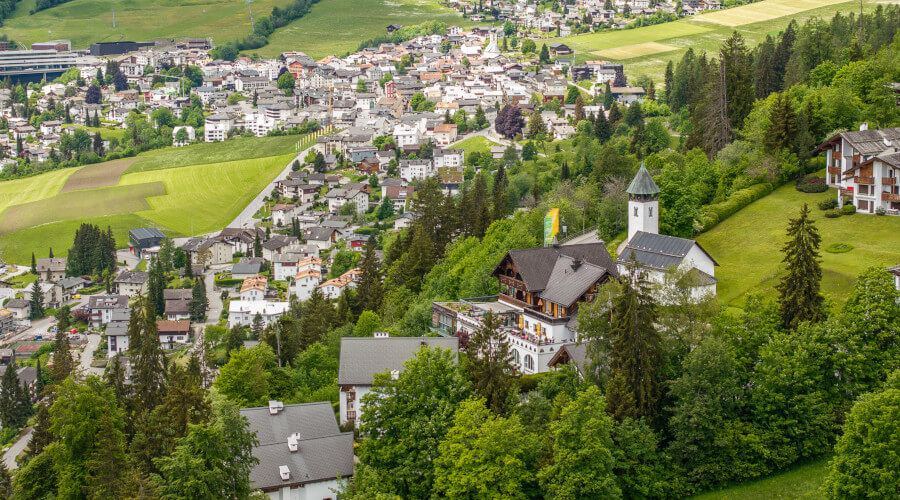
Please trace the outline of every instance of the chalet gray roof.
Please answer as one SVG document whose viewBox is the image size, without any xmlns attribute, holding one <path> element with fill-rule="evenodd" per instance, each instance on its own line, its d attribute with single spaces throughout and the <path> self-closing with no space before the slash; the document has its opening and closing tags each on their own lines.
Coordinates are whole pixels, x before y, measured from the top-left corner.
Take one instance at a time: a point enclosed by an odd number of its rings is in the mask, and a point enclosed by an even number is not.
<svg viewBox="0 0 900 500">
<path fill-rule="evenodd" d="M 44 258 L 36 259 L 36 271 L 41 272 L 47 271 L 56 272 L 61 272 L 66 270 L 67 264 L 67 259 L 63 257 L 56 257 L 52 258 Z"/>
<path fill-rule="evenodd" d="M 57 283 L 64 289 L 74 288 L 79 285 L 84 285 L 87 281 L 80 277 L 70 277 L 61 280 Z"/>
<path fill-rule="evenodd" d="M 110 309 L 127 308 L 128 304 L 128 297 L 123 295 L 97 295 L 89 297 L 89 309 Z"/>
<path fill-rule="evenodd" d="M 539 295 L 546 300 L 568 307 L 578 300 L 591 286 L 610 274 L 609 269 L 589 263 L 585 263 L 568 256 L 560 256 L 556 262 L 545 289 Z"/>
<path fill-rule="evenodd" d="M 268 407 L 244 408 L 239 411 L 248 421 L 250 431 L 255 433 L 259 443 L 252 452 L 260 461 L 253 469 L 250 477 L 253 489 L 279 487 L 333 479 L 338 476 L 345 477 L 351 475 L 353 470 L 353 432 L 343 433 L 339 431 L 332 406 L 327 401 L 303 404 L 286 405 L 273 416 Z M 298 450 L 291 453 L 286 440 L 293 435 L 297 435 L 299 442 Z M 279 467 L 283 465 L 289 466 L 291 477 L 285 481 L 280 478 Z"/>
<path fill-rule="evenodd" d="M 561 346 L 558 352 L 549 362 L 552 363 L 561 356 L 563 352 L 569 356 L 571 362 L 583 373 L 585 373 L 586 363 L 588 362 L 587 343 L 568 343 Z"/>
<path fill-rule="evenodd" d="M 142 284 L 148 281 L 149 277 L 149 273 L 142 271 L 137 271 L 127 270 L 122 272 L 114 279 L 115 283 L 135 283 Z"/>
<path fill-rule="evenodd" d="M 291 236 L 279 235 L 273 235 L 272 238 L 262 244 L 263 248 L 270 250 L 276 250 L 282 248 L 298 241 L 296 237 Z"/>
<path fill-rule="evenodd" d="M 23 299 L 11 299 L 5 303 L 3 307 L 9 309 L 19 309 L 23 308 L 30 307 L 30 301 Z"/>
<path fill-rule="evenodd" d="M 638 231 L 628 242 L 618 258 L 618 262 L 625 263 L 631 262 L 631 254 L 642 266 L 663 270 L 679 265 L 683 259 L 695 244 L 705 252 L 696 241 L 689 239 Z M 716 266 L 715 261 L 710 257 Z"/>
<path fill-rule="evenodd" d="M 19 367 L 16 371 L 17 376 L 20 384 L 24 383 L 29 386 L 33 385 L 36 381 L 37 377 L 36 369 L 33 367 Z M 3 367 L 3 373 L 4 375 L 11 365 L 8 364 Z"/>
<path fill-rule="evenodd" d="M 165 301 L 165 314 L 179 315 L 190 314 L 190 299 L 170 299 Z"/>
<path fill-rule="evenodd" d="M 616 266 L 609 254 L 603 242 L 542 247 L 526 249 L 510 250 L 491 275 L 498 276 L 500 264 L 508 258 L 513 262 L 528 290 L 533 293 L 545 290 L 558 260 L 563 256 L 582 261 L 604 269 L 612 276 L 617 276 Z"/>
<path fill-rule="evenodd" d="M 192 290 L 188 288 L 189 289 L 164 289 L 163 292 L 164 300 L 178 300 L 182 299 L 189 300 L 192 298 Z"/>
<path fill-rule="evenodd" d="M 306 240 L 319 241 L 323 241 L 330 240 L 332 235 L 336 230 L 333 228 L 319 227 L 315 227 L 307 230 L 306 235 Z"/>
<path fill-rule="evenodd" d="M 106 326 L 105 334 L 108 336 L 127 336 L 128 332 L 128 321 L 110 321 Z"/>
<path fill-rule="evenodd" d="M 392 370 L 401 370 L 405 362 L 414 357 L 416 353 L 422 346 L 435 347 L 450 350 L 456 355 L 458 347 L 458 339 L 452 337 L 448 338 L 440 337 L 390 337 L 386 338 L 356 337 L 343 337 L 341 341 L 341 348 L 339 366 L 338 385 L 372 385 L 374 374 Z"/>
<path fill-rule="evenodd" d="M 660 190 L 654 181 L 642 162 L 641 167 L 631 182 L 626 191 L 628 194 L 637 195 L 650 195 L 659 194 Z"/>
</svg>

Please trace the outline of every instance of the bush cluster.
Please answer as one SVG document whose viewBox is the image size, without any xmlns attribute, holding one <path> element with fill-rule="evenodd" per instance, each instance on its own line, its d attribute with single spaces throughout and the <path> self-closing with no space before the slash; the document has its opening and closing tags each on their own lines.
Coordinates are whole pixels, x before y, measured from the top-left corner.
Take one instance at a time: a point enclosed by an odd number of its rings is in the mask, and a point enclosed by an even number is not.
<svg viewBox="0 0 900 500">
<path fill-rule="evenodd" d="M 724 201 L 704 207 L 700 220 L 700 233 L 710 229 L 720 222 L 724 220 L 751 203 L 771 193 L 774 189 L 772 183 L 759 183 L 735 192 Z"/>
<path fill-rule="evenodd" d="M 808 193 L 822 193 L 827 191 L 828 187 L 824 179 L 819 177 L 810 176 L 808 177 L 804 177 L 797 181 L 796 185 L 796 189 L 801 192 Z"/>
</svg>

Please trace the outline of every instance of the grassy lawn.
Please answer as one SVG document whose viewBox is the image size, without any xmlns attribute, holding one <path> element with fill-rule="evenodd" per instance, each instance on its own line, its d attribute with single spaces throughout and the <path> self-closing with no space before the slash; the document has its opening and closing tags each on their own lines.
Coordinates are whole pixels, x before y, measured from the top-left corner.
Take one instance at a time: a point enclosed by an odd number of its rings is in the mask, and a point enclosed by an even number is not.
<svg viewBox="0 0 900 500">
<path fill-rule="evenodd" d="M 822 237 L 823 292 L 827 299 L 842 303 L 855 282 L 856 276 L 869 265 L 888 266 L 900 263 L 900 246 L 897 242 L 900 231 L 900 217 L 879 216 L 862 214 L 829 219 L 816 206 L 819 201 L 836 197 L 834 190 L 819 194 L 805 194 L 797 191 L 790 183 L 743 209 L 697 239 L 721 266 L 716 271 L 719 298 L 726 306 L 741 307 L 748 293 L 757 292 L 774 297 L 781 270 L 781 248 L 786 238 L 785 231 L 789 217 L 796 217 L 803 203 L 808 203 L 814 220 Z M 833 244 L 850 244 L 854 249 L 843 253 L 830 253 L 824 249 Z"/>
<path fill-rule="evenodd" d="M 22 41 L 28 45 L 33 42 L 47 40 L 49 29 L 54 39 L 70 39 L 74 47 L 83 48 L 94 42 L 109 42 L 125 40 L 145 41 L 155 38 L 188 37 L 212 37 L 216 44 L 247 35 L 251 30 L 248 6 L 245 2 L 233 0 L 157 0 L 138 2 L 131 0 L 76 0 L 29 15 L 29 11 L 35 6 L 35 0 L 22 0 L 17 6 L 13 16 L 4 22 L 3 32 L 11 39 Z M 274 6 L 285 7 L 288 2 L 284 0 L 254 0 L 253 6 L 254 14 L 258 16 L 269 13 Z M 113 9 L 115 9 L 115 28 L 113 28 Z M 313 8 L 328 4 L 327 0 Z"/>
<path fill-rule="evenodd" d="M 798 466 L 790 470 L 766 478 L 753 481 L 716 491 L 709 492 L 693 497 L 694 500 L 722 500 L 781 499 L 813 499 L 824 498 L 820 491 L 827 469 L 828 458 L 824 458 Z"/>
<path fill-rule="evenodd" d="M 125 136 L 126 130 L 122 128 L 98 127 L 89 127 L 81 125 L 76 125 L 74 127 L 95 133 L 99 132 L 101 136 L 105 141 L 114 138 L 121 141 Z"/>
<path fill-rule="evenodd" d="M 172 236 L 183 236 L 192 234 L 208 233 L 227 224 L 289 163 L 298 140 L 304 148 L 311 136 L 284 136 L 261 138 L 245 138 L 216 143 L 152 151 L 133 159 L 59 170 L 28 178 L 0 182 L 0 249 L 8 262 L 29 264 L 32 250 L 43 256 L 51 246 L 57 256 L 65 256 L 77 228 L 83 221 L 111 227 L 120 246 L 126 245 L 129 230 L 138 227 L 155 227 Z M 123 161 L 130 164 L 122 174 Z M 79 190 L 62 190 L 76 186 Z"/>
<path fill-rule="evenodd" d="M 122 214 L 110 216 L 93 218 L 86 218 L 50 223 L 11 233 L 0 236 L 0 249 L 3 253 L 4 260 L 24 265 L 30 265 L 30 257 L 33 250 L 38 257 L 46 257 L 49 248 L 53 248 L 55 256 L 65 256 L 72 243 L 77 228 L 83 223 L 89 223 L 98 225 L 103 228 L 111 227 L 119 247 L 127 246 L 129 229 L 143 227 L 156 227 L 171 236 L 184 236 L 133 214 Z"/>
<path fill-rule="evenodd" d="M 321 0 L 307 15 L 276 31 L 270 38 L 270 44 L 254 51 L 265 57 L 274 57 L 285 51 L 292 50 L 302 51 L 315 58 L 355 51 L 362 41 L 387 34 L 386 27 L 391 24 L 414 25 L 429 20 L 444 22 L 450 25 L 470 25 L 474 24 L 462 18 L 458 12 L 442 6 L 435 0 Z"/>
<path fill-rule="evenodd" d="M 559 41 L 569 44 L 575 51 L 575 63 L 596 59 L 608 59 L 624 63 L 627 75 L 633 77 L 646 74 L 658 81 L 662 79 L 666 64 L 671 60 L 678 61 L 688 48 L 709 53 L 717 53 L 722 43 L 736 30 L 744 37 L 748 47 L 753 47 L 767 36 L 776 34 L 787 26 L 794 19 L 801 23 L 812 17 L 829 19 L 838 11 L 846 13 L 859 11 L 859 2 L 840 2 L 836 0 L 765 0 L 744 6 L 710 13 L 673 22 L 634 29 L 604 32 L 550 39 L 546 43 Z M 863 0 L 865 11 L 871 11 L 880 0 Z"/>
<path fill-rule="evenodd" d="M 236 138 L 221 142 L 209 143 L 201 143 L 179 148 L 173 147 L 146 152 L 138 156 L 138 160 L 126 170 L 126 174 L 131 173 L 192 165 L 213 163 L 281 155 L 293 152 L 298 142 L 303 146 L 305 136 L 292 135 L 288 136 L 253 138 Z"/>
<path fill-rule="evenodd" d="M 468 155 L 474 152 L 490 152 L 490 147 L 498 145 L 497 144 L 483 136 L 473 136 L 475 137 L 470 137 L 459 142 L 452 146 L 455 149 L 461 149 Z"/>
<path fill-rule="evenodd" d="M 148 198 L 149 209 L 136 214 L 179 233 L 191 234 L 192 221 L 194 234 L 209 232 L 221 228 L 232 221 L 240 212 L 287 164 L 294 155 L 285 155 L 157 170 L 126 174 L 122 179 L 122 185 L 144 185 L 161 181 L 167 189 L 165 195 Z"/>
</svg>

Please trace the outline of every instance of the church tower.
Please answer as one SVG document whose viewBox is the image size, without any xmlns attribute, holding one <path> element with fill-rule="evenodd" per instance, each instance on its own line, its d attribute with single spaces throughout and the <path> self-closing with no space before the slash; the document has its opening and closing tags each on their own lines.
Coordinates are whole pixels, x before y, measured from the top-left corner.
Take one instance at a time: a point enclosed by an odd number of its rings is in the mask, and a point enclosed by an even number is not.
<svg viewBox="0 0 900 500">
<path fill-rule="evenodd" d="M 636 232 L 640 231 L 657 234 L 659 230 L 659 207 L 658 198 L 660 191 L 642 162 L 641 167 L 627 189 L 629 197 L 628 208 L 628 237 L 626 241 L 630 241 Z"/>
</svg>

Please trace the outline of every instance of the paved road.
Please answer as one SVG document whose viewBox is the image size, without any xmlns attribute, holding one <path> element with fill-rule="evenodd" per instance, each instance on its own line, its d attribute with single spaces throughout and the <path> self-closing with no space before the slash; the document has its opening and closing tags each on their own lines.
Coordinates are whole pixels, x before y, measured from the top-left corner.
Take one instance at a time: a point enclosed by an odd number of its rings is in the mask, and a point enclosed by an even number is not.
<svg viewBox="0 0 900 500">
<path fill-rule="evenodd" d="M 21 435 L 17 441 L 11 445 L 11 447 L 3 454 L 3 460 L 8 470 L 15 470 L 18 466 L 15 459 L 25 448 L 30 441 L 32 433 L 32 428 L 29 427 L 25 433 Z"/>
<path fill-rule="evenodd" d="M 207 320 L 204 324 L 215 324 L 218 322 L 223 306 L 221 298 L 221 292 L 215 290 L 215 272 L 217 271 L 211 269 L 206 274 L 204 278 L 209 304 L 207 315 Z"/>
<path fill-rule="evenodd" d="M 258 220 L 253 217 L 256 213 L 263 205 L 263 199 L 270 194 L 275 187 L 275 183 L 279 180 L 286 178 L 291 171 L 293 162 L 298 159 L 302 163 L 303 159 L 311 148 L 307 148 L 299 153 L 293 158 L 288 163 L 281 173 L 272 180 L 243 210 L 232 222 L 224 227 L 252 227 L 254 222 Z"/>
</svg>

